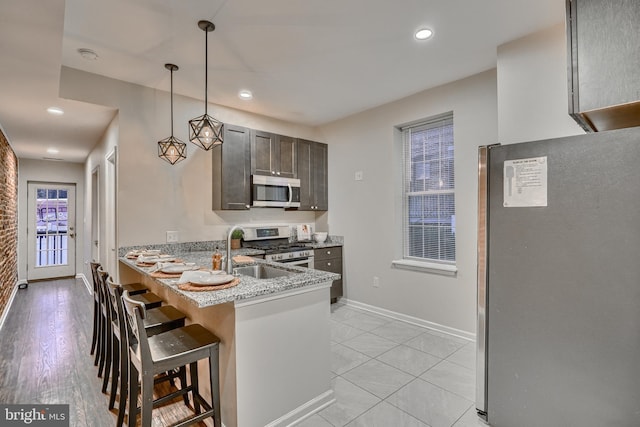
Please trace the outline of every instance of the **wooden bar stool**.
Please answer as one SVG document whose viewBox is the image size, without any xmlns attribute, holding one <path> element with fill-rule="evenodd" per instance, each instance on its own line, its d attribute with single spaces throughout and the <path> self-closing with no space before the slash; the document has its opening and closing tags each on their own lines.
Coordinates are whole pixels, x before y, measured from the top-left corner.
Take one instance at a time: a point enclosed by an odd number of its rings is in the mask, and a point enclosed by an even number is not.
<svg viewBox="0 0 640 427">
<path fill-rule="evenodd" d="M 141 427 L 150 427 L 153 406 L 167 401 L 181 395 L 191 392 L 195 411 L 194 415 L 175 425 L 184 426 L 198 422 L 213 416 L 214 427 L 221 427 L 219 383 L 219 338 L 197 323 L 148 337 L 144 331 L 144 320 L 146 313 L 144 305 L 134 300 L 125 292 L 122 297 L 125 316 L 128 327 L 128 347 L 130 364 L 129 387 L 129 427 L 135 427 L 137 412 L 141 412 Z M 187 387 L 153 401 L 154 375 L 182 367 L 189 365 L 191 384 Z M 212 397 L 210 404 L 199 394 L 197 360 L 209 359 L 209 378 Z M 142 406 L 138 410 L 137 405 L 139 389 L 138 376 L 141 380 L 142 396 Z"/>
<path fill-rule="evenodd" d="M 107 287 L 107 281 L 109 274 L 100 266 L 97 270 L 99 295 L 100 299 L 100 319 L 99 348 L 98 363 L 99 365 L 98 376 L 103 378 L 102 392 L 106 393 L 108 385 L 109 375 L 111 369 L 112 355 L 113 354 L 112 343 L 113 328 L 112 327 L 108 292 Z M 144 305 L 146 309 L 151 309 L 160 307 L 163 301 L 161 297 L 151 292 L 144 292 L 130 297 Z"/>
<path fill-rule="evenodd" d="M 99 366 L 99 376 L 101 376 L 106 362 L 106 344 L 107 330 L 106 309 L 105 305 L 106 301 L 106 297 L 101 286 L 99 269 L 101 269 L 100 263 L 94 262 L 90 262 L 93 281 L 94 311 L 93 328 L 91 354 L 95 354 L 94 366 Z M 139 283 L 125 285 L 124 289 L 129 291 L 131 295 L 138 295 L 149 291 L 145 286 Z M 149 296 L 145 302 L 148 306 L 153 306 L 158 307 L 161 303 L 161 299 L 154 294 Z M 104 269 L 100 270 L 105 274 Z"/>
<path fill-rule="evenodd" d="M 107 274 L 99 264 L 96 271 L 97 283 L 97 291 L 99 303 L 99 315 L 98 324 L 99 328 L 98 333 L 98 340 L 96 352 L 96 356 L 94 364 L 98 365 L 98 377 L 102 377 L 105 368 L 107 363 L 107 353 L 111 352 L 108 347 L 110 339 L 110 329 L 109 327 L 106 290 L 105 288 L 104 279 Z"/>
<path fill-rule="evenodd" d="M 109 405 L 110 410 L 114 408 L 118 385 L 119 385 L 119 400 L 117 425 L 122 426 L 124 419 L 128 390 L 128 377 L 129 363 L 126 327 L 123 311 L 122 298 L 123 286 L 108 278 L 107 285 L 111 314 L 111 324 L 113 333 L 111 346 L 112 352 L 111 385 Z M 164 305 L 157 308 L 147 310 L 144 325 L 147 337 L 179 327 L 184 327 L 186 315 L 171 305 Z M 186 387 L 186 372 L 183 370 L 178 373 L 180 377 L 182 386 Z M 185 394 L 185 403 L 189 403 Z"/>
<path fill-rule="evenodd" d="M 102 265 L 97 262 L 91 262 L 90 265 L 92 274 L 94 306 L 93 311 L 93 320 L 92 341 L 90 353 L 91 355 L 95 355 L 94 365 L 98 365 L 100 360 L 102 342 L 99 338 L 103 325 L 103 317 L 101 308 L 99 282 L 98 269 Z M 149 290 L 142 284 L 138 283 L 123 285 L 123 289 L 129 291 L 130 295 L 136 295 L 145 293 Z"/>
<path fill-rule="evenodd" d="M 98 343 L 98 337 L 100 329 L 100 305 L 98 285 L 99 281 L 97 274 L 97 270 L 100 266 L 100 264 L 96 262 L 91 262 L 90 265 L 92 274 L 93 288 L 93 298 L 94 302 L 93 313 L 93 324 L 92 341 L 90 353 L 92 355 L 96 352 L 96 348 Z M 98 357 L 96 356 L 95 363 L 97 365 L 98 361 Z"/>
</svg>

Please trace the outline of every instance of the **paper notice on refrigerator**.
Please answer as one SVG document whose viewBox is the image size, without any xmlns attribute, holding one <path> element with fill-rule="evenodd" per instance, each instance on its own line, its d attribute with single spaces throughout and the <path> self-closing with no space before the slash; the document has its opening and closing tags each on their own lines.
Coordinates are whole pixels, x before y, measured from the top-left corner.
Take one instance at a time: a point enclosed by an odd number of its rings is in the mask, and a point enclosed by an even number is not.
<svg viewBox="0 0 640 427">
<path fill-rule="evenodd" d="M 504 165 L 503 177 L 504 179 L 504 207 L 547 207 L 547 156 L 540 157 L 514 160 L 505 160 Z"/>
</svg>

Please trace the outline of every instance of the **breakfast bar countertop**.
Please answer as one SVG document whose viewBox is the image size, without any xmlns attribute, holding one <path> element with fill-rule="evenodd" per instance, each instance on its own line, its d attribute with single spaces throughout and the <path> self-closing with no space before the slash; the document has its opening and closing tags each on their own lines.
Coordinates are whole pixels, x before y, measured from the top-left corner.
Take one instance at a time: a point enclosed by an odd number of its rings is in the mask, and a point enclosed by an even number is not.
<svg viewBox="0 0 640 427">
<path fill-rule="evenodd" d="M 229 302 L 238 302 L 252 298 L 326 284 L 341 278 L 339 274 L 259 260 L 255 260 L 251 263 L 244 264 L 234 264 L 234 266 L 242 266 L 254 264 L 263 264 L 295 273 L 287 276 L 265 279 L 257 279 L 253 277 L 242 275 L 238 276 L 240 283 L 232 288 L 209 291 L 186 291 L 178 288 L 178 278 L 165 279 L 159 278 L 152 278 L 157 282 L 169 289 L 198 307 L 206 307 Z M 211 264 L 211 251 L 196 252 L 188 252 L 171 254 L 185 262 L 191 262 L 204 268 L 209 268 Z M 136 265 L 136 260 L 121 257 L 120 262 L 134 270 L 150 277 L 152 267 L 145 267 Z M 248 253 L 234 250 L 232 255 L 251 255 Z"/>
</svg>

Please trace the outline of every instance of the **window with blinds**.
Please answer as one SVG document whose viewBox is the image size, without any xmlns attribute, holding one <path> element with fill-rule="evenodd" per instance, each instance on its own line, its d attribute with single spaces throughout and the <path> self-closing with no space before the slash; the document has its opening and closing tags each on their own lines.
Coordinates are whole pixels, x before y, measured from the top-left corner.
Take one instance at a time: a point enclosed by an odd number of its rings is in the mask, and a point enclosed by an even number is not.
<svg viewBox="0 0 640 427">
<path fill-rule="evenodd" d="M 451 264 L 455 263 L 456 256 L 455 243 L 455 198 L 453 112 L 448 114 L 429 119 L 424 122 L 402 128 L 404 143 L 403 159 L 404 163 L 403 197 L 404 201 L 404 224 L 403 228 L 404 248 L 404 260 L 431 261 Z"/>
</svg>

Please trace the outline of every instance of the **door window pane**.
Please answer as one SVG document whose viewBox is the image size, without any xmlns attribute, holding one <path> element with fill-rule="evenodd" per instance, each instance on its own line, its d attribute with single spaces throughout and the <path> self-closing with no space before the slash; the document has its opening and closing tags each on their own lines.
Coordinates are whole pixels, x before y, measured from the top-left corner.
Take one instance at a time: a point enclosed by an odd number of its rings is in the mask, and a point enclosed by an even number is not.
<svg viewBox="0 0 640 427">
<path fill-rule="evenodd" d="M 36 238 L 35 265 L 38 267 L 61 265 L 68 265 L 68 255 L 67 250 L 68 246 L 67 223 L 68 218 L 67 214 L 68 208 L 67 191 L 63 189 L 38 188 L 36 192 L 37 196 L 36 209 L 35 240 Z"/>
</svg>

